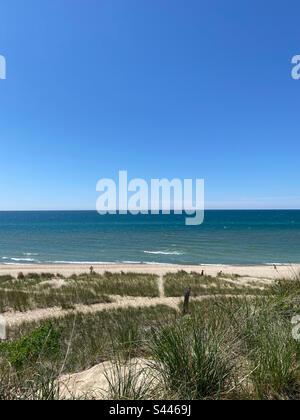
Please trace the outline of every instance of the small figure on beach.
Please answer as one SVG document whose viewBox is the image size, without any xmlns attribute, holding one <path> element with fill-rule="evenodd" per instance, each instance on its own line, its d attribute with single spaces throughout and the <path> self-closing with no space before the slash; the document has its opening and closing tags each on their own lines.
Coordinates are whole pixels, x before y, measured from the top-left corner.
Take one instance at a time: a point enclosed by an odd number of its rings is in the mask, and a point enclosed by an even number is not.
<svg viewBox="0 0 300 420">
<path fill-rule="evenodd" d="M 94 274 L 94 268 L 92 265 L 90 268 L 90 273 L 91 275 Z"/>
<path fill-rule="evenodd" d="M 204 270 L 201 271 L 201 276 L 204 276 Z"/>
<path fill-rule="evenodd" d="M 273 266 L 276 271 L 277 269 L 277 267 L 274 263 Z"/>
</svg>

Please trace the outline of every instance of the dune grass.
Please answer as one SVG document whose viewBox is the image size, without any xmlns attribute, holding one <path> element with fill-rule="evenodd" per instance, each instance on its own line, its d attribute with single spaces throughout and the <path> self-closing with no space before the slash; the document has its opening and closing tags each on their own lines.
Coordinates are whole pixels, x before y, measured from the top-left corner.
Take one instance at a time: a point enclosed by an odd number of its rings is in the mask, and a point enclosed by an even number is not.
<svg viewBox="0 0 300 420">
<path fill-rule="evenodd" d="M 260 295 L 269 293 L 269 289 L 263 285 L 248 285 L 239 284 L 235 275 L 231 277 L 227 276 L 225 277 L 214 277 L 206 275 L 201 275 L 200 273 L 194 272 L 188 273 L 184 271 L 180 271 L 176 273 L 167 273 L 164 277 L 165 291 L 165 295 L 171 297 L 182 296 L 188 287 L 192 288 L 191 296 L 214 295 L 254 295 L 258 294 Z M 228 281 L 229 278 L 236 281 Z M 218 273 L 222 276 L 224 274 Z"/>
<path fill-rule="evenodd" d="M 0 370 L 3 389 L 7 390 L 6 378 L 10 378 L 9 383 L 26 388 L 27 381 L 41 380 L 41 366 L 43 366 L 44 386 L 40 394 L 45 396 L 48 391 L 53 397 L 58 398 L 51 385 L 53 378 L 61 373 L 81 371 L 103 361 L 117 359 L 125 362 L 136 357 L 147 358 L 152 370 L 156 371 L 160 381 L 155 390 L 151 388 L 151 398 L 182 399 L 300 399 L 300 383 L 299 370 L 300 366 L 299 347 L 300 343 L 293 339 L 291 331 L 292 327 L 290 321 L 277 308 L 277 297 L 239 298 L 218 297 L 190 303 L 190 315 L 183 317 L 179 313 L 167 306 L 157 306 L 146 308 L 131 308 L 105 311 L 92 314 L 67 315 L 61 318 L 47 320 L 42 323 L 25 323 L 18 327 L 9 328 L 7 342 L 17 343 L 25 337 L 29 337 L 43 325 L 50 325 L 56 333 L 52 336 L 59 339 L 60 346 L 55 359 L 52 353 L 47 350 L 54 342 L 44 343 L 38 358 L 34 352 L 32 357 L 26 358 L 26 367 L 17 372 L 4 361 L 9 355 L 6 349 L 0 347 Z M 123 377 L 121 365 L 116 374 L 115 383 L 111 385 L 111 391 L 115 398 L 122 393 L 130 393 L 131 397 L 136 399 L 147 398 L 146 390 L 150 391 L 147 386 L 143 387 L 131 371 Z M 35 387 L 41 386 L 39 381 Z"/>
<path fill-rule="evenodd" d="M 80 275 L 73 275 L 67 280 L 76 284 L 76 286 L 83 287 L 90 287 L 96 292 L 108 294 L 116 294 L 122 296 L 130 296 L 153 297 L 159 296 L 157 281 L 157 276 L 152 274 L 136 273 L 131 272 L 127 273 L 123 272 L 117 273 L 106 272 L 102 275 L 98 274 L 88 275 L 84 274 Z"/>
<path fill-rule="evenodd" d="M 53 389 L 52 385 L 61 373 L 76 372 L 87 369 L 101 362 L 117 358 L 126 362 L 133 357 L 150 357 L 148 343 L 153 329 L 161 319 L 175 319 L 176 311 L 166 306 L 161 305 L 147 308 L 134 308 L 110 310 L 89 314 L 72 314 L 59 318 L 48 319 L 42 322 L 36 322 L 24 323 L 17 327 L 9 327 L 6 343 L 14 343 L 9 346 L 0 344 L 0 399 L 10 399 L 16 396 L 16 388 L 24 400 L 29 398 L 45 399 L 48 391 L 49 398 L 58 398 Z M 28 346 L 23 347 L 18 344 L 25 338 L 26 343 L 31 342 L 30 337 L 37 335 L 41 326 L 51 326 L 57 338 L 59 331 L 59 349 L 53 358 L 53 352 L 48 352 L 50 344 L 48 337 L 43 341 L 38 339 L 40 352 L 37 358 L 37 350 L 28 353 Z M 26 365 L 17 370 L 10 362 L 12 356 L 10 348 L 17 348 L 22 353 L 18 355 L 17 360 L 23 360 L 27 357 Z M 39 394 L 38 388 L 42 379 L 44 383 L 44 391 Z M 32 387 L 35 383 L 35 393 Z"/>
<path fill-rule="evenodd" d="M 10 276 L 0 276 L 0 312 L 5 312 L 10 310 L 21 311 L 25 311 L 40 308 L 54 307 L 58 306 L 64 309 L 71 309 L 77 304 L 82 304 L 89 305 L 99 303 L 108 303 L 114 301 L 107 295 L 155 297 L 159 295 L 157 283 L 157 277 L 153 275 L 133 273 L 113 273 L 107 272 L 102 275 L 96 273 L 92 275 L 88 274 L 74 275 L 66 278 L 59 274 L 56 275 L 47 273 L 30 273 L 25 276 L 20 273 L 16 279 Z"/>
<path fill-rule="evenodd" d="M 0 347 L 0 399 L 59 399 L 59 390 L 55 384 L 60 374 L 82 371 L 107 360 L 116 360 L 120 363 L 110 387 L 111 398 L 154 399 L 164 398 L 177 400 L 206 399 L 236 399 L 287 400 L 300 398 L 300 341 L 293 339 L 291 317 L 300 313 L 300 282 L 280 279 L 264 290 L 261 294 L 239 290 L 239 296 L 231 295 L 227 291 L 201 301 L 190 301 L 189 315 L 182 316 L 182 301 L 177 310 L 163 305 L 144 308 L 125 308 L 86 314 L 72 313 L 59 318 L 27 323 L 8 328 L 8 338 Z M 134 369 L 124 372 L 123 363 L 129 363 L 134 357 L 148 360 L 149 366 L 159 379 L 154 387 L 140 381 Z M 198 276 L 182 272 L 172 276 L 178 290 L 193 281 L 192 287 L 197 286 Z M 87 284 L 89 278 L 76 276 L 70 282 Z M 217 279 L 207 278 L 203 280 L 210 288 Z M 99 280 L 106 282 L 111 275 L 107 275 Z M 223 281 L 220 277 L 220 288 Z"/>
<path fill-rule="evenodd" d="M 294 339 L 292 335 L 292 329 L 291 318 L 284 315 L 278 305 L 278 296 L 271 297 L 243 298 L 217 298 L 204 302 L 193 302 L 190 306 L 191 316 L 198 316 L 206 323 L 214 322 L 216 331 L 231 331 L 232 336 L 236 336 L 237 350 L 230 352 L 232 357 L 238 355 L 239 365 L 236 378 L 237 383 L 242 380 L 238 387 L 233 387 L 235 391 L 231 398 L 242 398 L 246 396 L 252 399 L 300 399 L 300 342 Z M 297 312 L 300 313 L 300 307 Z"/>
<path fill-rule="evenodd" d="M 7 341 L 18 340 L 40 326 L 49 323 L 55 328 L 59 328 L 62 330 L 61 341 L 61 349 L 59 363 L 63 360 L 69 347 L 69 357 L 65 364 L 64 372 L 74 372 L 86 369 L 98 363 L 108 360 L 115 354 L 122 354 L 123 358 L 142 356 L 148 352 L 146 343 L 150 334 L 152 329 L 158 324 L 160 319 L 174 319 L 176 312 L 175 310 L 164 305 L 152 306 L 154 307 L 140 308 L 112 309 L 93 313 L 81 314 L 79 313 L 75 314 L 71 313 L 59 318 L 51 318 L 47 319 L 42 322 L 26 322 L 18 326 L 9 327 L 7 333 Z"/>
<path fill-rule="evenodd" d="M 153 360 L 152 365 L 163 379 L 165 390 L 178 399 L 188 400 L 192 399 L 218 399 L 225 388 L 234 366 L 234 358 L 232 358 L 232 353 L 228 351 L 234 343 L 228 343 L 226 339 L 226 331 L 217 331 L 214 325 L 204 325 L 199 318 L 194 317 L 188 318 L 180 319 L 171 325 L 163 326 L 153 335 L 150 347 Z"/>
<path fill-rule="evenodd" d="M 99 303 L 109 303 L 113 301 L 110 297 L 102 294 L 98 295 L 92 291 L 84 288 L 80 289 L 75 287 L 65 287 L 64 290 L 59 290 L 51 289 L 46 292 L 31 292 L 31 293 L 23 291 L 0 291 L 0 312 L 4 313 L 10 310 L 23 312 L 40 308 L 60 307 L 63 309 L 74 309 L 74 305 L 81 304 L 89 305 Z"/>
</svg>

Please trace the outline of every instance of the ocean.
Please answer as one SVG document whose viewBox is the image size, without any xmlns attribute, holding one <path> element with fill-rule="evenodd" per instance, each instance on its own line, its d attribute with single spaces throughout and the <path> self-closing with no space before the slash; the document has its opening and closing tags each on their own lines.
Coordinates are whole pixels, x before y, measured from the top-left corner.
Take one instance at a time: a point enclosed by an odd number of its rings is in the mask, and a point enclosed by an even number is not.
<svg viewBox="0 0 300 420">
<path fill-rule="evenodd" d="M 0 263 L 7 264 L 74 263 L 117 263 L 121 262 L 159 264 L 159 263 L 200 265 L 205 264 L 283 264 L 300 263 L 300 210 L 266 210 L 236 211 L 210 210 L 205 212 L 205 220 L 201 226 L 184 226 L 185 215 L 111 215 L 101 216 L 95 211 L 47 211 L 25 212 L 0 212 Z"/>
</svg>

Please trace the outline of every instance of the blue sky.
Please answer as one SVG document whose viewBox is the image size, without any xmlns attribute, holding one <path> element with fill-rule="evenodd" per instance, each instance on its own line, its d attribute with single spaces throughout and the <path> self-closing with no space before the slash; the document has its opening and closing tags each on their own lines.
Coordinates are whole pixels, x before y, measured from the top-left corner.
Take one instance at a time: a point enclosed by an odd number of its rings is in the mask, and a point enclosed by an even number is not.
<svg viewBox="0 0 300 420">
<path fill-rule="evenodd" d="M 0 80 L 0 210 L 41 209 L 94 209 L 97 197 L 96 186 L 98 179 L 117 176 L 119 170 L 126 169 L 130 178 L 204 178 L 206 185 L 206 208 L 300 208 L 299 166 L 300 154 L 300 81 L 291 79 L 292 57 L 300 52 L 299 1 L 177 0 L 2 0 L 1 5 L 0 52 L 7 60 L 7 80 Z"/>
</svg>

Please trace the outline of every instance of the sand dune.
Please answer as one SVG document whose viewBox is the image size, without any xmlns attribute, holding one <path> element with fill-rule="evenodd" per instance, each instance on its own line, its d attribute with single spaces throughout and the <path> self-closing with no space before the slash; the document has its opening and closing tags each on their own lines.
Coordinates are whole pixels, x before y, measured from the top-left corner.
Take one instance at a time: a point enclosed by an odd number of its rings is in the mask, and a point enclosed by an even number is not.
<svg viewBox="0 0 300 420">
<path fill-rule="evenodd" d="M 182 298 L 170 297 L 165 297 L 164 292 L 163 275 L 169 272 L 177 272 L 180 270 L 200 272 L 204 271 L 205 274 L 216 276 L 221 270 L 225 276 L 237 274 L 241 277 L 229 279 L 231 277 L 226 278 L 227 282 L 238 284 L 251 287 L 262 287 L 277 278 L 290 278 L 300 271 L 300 266 L 279 266 L 275 268 L 272 266 L 199 266 L 165 265 L 129 264 L 109 264 L 107 265 L 95 265 L 94 268 L 97 273 L 104 273 L 105 271 L 116 272 L 122 271 L 127 272 L 151 273 L 159 275 L 157 280 L 159 292 L 159 297 L 154 298 L 111 295 L 112 303 L 100 303 L 89 305 L 78 304 L 74 305 L 74 311 L 81 313 L 88 313 L 111 309 L 130 307 L 144 307 L 162 304 L 177 308 Z M 16 277 L 20 271 L 25 274 L 34 272 L 38 273 L 47 272 L 56 274 L 59 273 L 66 276 L 88 272 L 90 266 L 82 264 L 65 264 L 61 265 L 18 265 L 14 266 L 0 265 L 0 275 L 10 274 Z M 51 317 L 57 318 L 69 314 L 72 310 L 59 307 L 44 308 L 31 310 L 24 312 L 5 312 L 5 318 L 8 325 L 18 325 L 24 322 L 38 321 Z M 58 279 L 47 281 L 47 283 L 54 282 L 54 287 L 59 288 L 64 284 L 64 280 Z M 200 300 L 211 297 L 207 295 L 196 298 Z"/>
<path fill-rule="evenodd" d="M 153 387 L 157 382 L 157 378 L 154 371 L 149 365 L 149 360 L 139 358 L 135 358 L 124 364 L 116 363 L 109 361 L 96 365 L 89 369 L 75 374 L 61 376 L 59 380 L 59 389 L 60 399 L 105 399 L 109 398 L 113 387 L 118 388 L 118 380 L 121 376 L 123 378 L 129 377 L 133 378 L 137 386 L 143 386 L 146 388 Z"/>
</svg>

